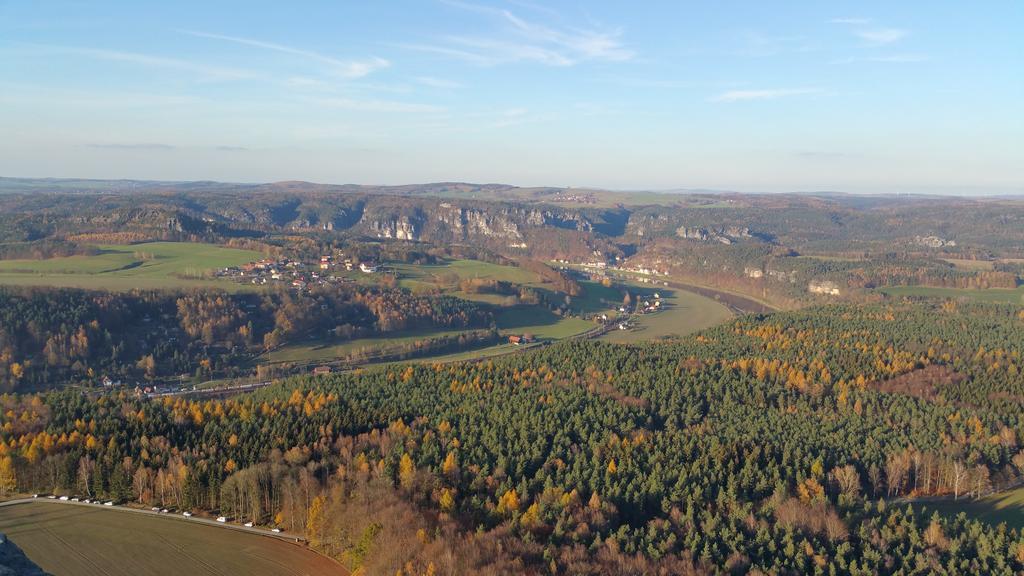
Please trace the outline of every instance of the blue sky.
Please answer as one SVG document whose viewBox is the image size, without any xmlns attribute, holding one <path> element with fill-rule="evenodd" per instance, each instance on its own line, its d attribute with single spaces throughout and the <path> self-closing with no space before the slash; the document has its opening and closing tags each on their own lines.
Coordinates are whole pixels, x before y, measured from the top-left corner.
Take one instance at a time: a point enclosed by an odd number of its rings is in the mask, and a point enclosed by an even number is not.
<svg viewBox="0 0 1024 576">
<path fill-rule="evenodd" d="M 271 181 L 293 179 L 338 183 L 403 183 L 448 180 L 627 189 L 715 188 L 748 191 L 837 190 L 860 192 L 1024 193 L 1024 3 L 1014 0 L 983 2 L 569 2 L 432 0 L 403 2 L 147 2 L 0 0 L 0 175 L 191 180 Z"/>
</svg>

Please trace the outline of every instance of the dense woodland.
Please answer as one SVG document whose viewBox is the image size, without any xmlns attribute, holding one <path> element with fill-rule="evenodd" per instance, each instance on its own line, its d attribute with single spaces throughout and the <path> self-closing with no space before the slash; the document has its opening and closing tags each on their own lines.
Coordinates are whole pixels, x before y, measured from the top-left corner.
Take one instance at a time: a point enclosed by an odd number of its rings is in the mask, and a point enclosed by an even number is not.
<svg viewBox="0 0 1024 576">
<path fill-rule="evenodd" d="M 417 328 L 488 328 L 493 322 L 491 313 L 471 302 L 441 295 L 414 295 L 405 290 L 347 284 L 323 287 L 300 293 L 285 291 L 233 294 L 204 291 L 187 292 L 151 291 L 116 293 L 78 290 L 0 287 L 0 386 L 7 390 L 30 390 L 81 382 L 94 384 L 104 377 L 143 382 L 185 374 L 203 377 L 241 373 L 251 355 L 301 338 L 340 340 Z"/>
<path fill-rule="evenodd" d="M 333 377 L 293 379 L 255 394 L 226 400 L 142 400 L 125 393 L 95 397 L 72 391 L 1 397 L 0 488 L 99 496 L 182 509 L 204 510 L 306 533 L 317 548 L 372 574 L 537 573 L 548 574 L 749 572 L 790 574 L 973 573 L 1014 574 L 1024 569 L 1024 536 L 1014 530 L 935 515 L 904 499 L 927 495 L 970 498 L 1017 484 L 1024 473 L 1024 312 L 1015 307 L 948 303 L 831 306 L 740 319 L 677 342 L 627 346 L 575 341 L 497 360 L 452 364 L 397 366 Z"/>
</svg>

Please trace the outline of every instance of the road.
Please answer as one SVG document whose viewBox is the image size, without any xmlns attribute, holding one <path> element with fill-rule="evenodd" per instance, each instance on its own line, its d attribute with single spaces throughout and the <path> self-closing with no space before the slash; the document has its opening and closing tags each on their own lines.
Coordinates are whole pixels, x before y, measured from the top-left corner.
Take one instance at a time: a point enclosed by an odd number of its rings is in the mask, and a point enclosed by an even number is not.
<svg viewBox="0 0 1024 576">
<path fill-rule="evenodd" d="M 231 395 L 256 390 L 271 385 L 275 381 L 266 381 L 262 382 L 215 388 L 197 389 L 184 389 L 171 392 L 145 394 L 147 398 L 157 398 L 181 396 L 202 396 Z"/>
<path fill-rule="evenodd" d="M 122 506 L 105 506 L 101 504 L 67 501 L 42 497 L 36 498 L 22 498 L 0 502 L 1 507 L 32 503 L 46 503 L 58 505 L 68 505 L 102 509 L 103 510 L 129 513 L 146 514 L 179 521 L 201 524 L 255 534 L 290 542 L 304 543 L 306 539 L 298 535 L 283 533 L 275 533 L 268 529 L 240 525 L 226 522 L 222 523 L 215 520 L 196 516 L 188 517 L 183 516 L 179 513 L 161 513 L 153 510 L 133 508 Z"/>
</svg>

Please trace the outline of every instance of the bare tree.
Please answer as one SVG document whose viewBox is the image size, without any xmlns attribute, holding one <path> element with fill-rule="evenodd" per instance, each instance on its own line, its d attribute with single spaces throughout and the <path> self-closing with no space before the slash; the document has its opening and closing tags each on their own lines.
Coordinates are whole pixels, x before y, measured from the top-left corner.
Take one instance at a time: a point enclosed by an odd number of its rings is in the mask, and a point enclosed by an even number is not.
<svg viewBox="0 0 1024 576">
<path fill-rule="evenodd" d="M 847 464 L 847 465 L 833 469 L 830 475 L 841 495 L 851 499 L 858 497 L 861 489 L 861 480 L 859 474 L 854 466 Z"/>
<path fill-rule="evenodd" d="M 91 490 L 92 482 L 92 478 L 95 466 L 90 456 L 86 455 L 79 460 L 78 475 L 78 483 L 87 497 L 91 498 L 93 495 Z"/>
<path fill-rule="evenodd" d="M 899 496 L 906 479 L 907 473 L 910 467 L 910 460 L 906 451 L 888 455 L 885 468 L 888 491 L 889 496 Z"/>
<path fill-rule="evenodd" d="M 962 483 L 967 479 L 968 473 L 967 468 L 963 462 L 958 459 L 953 459 L 950 464 L 950 474 L 951 482 L 954 492 L 954 500 L 958 499 Z"/>
<path fill-rule="evenodd" d="M 987 466 L 983 464 L 979 464 L 973 469 L 972 478 L 974 486 L 974 492 L 975 498 L 980 498 L 983 494 L 989 490 L 991 486 L 990 481 L 990 472 Z"/>
</svg>

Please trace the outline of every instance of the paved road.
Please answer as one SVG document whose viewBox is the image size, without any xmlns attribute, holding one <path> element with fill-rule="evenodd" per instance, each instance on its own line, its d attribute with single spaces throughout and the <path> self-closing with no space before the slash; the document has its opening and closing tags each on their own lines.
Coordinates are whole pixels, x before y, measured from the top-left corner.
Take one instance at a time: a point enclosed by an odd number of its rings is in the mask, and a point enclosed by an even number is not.
<svg viewBox="0 0 1024 576">
<path fill-rule="evenodd" d="M 162 513 L 146 509 L 133 508 L 122 506 L 105 506 L 101 504 L 67 501 L 42 497 L 37 498 L 22 498 L 0 502 L 1 507 L 32 503 L 42 503 L 79 506 L 105 510 L 129 513 L 145 514 L 185 522 L 203 524 L 220 528 L 236 530 L 292 542 L 305 542 L 305 538 L 297 535 L 284 533 L 275 533 L 268 529 L 253 527 L 248 527 L 238 524 L 218 522 L 212 519 L 197 517 L 199 516 L 186 517 L 178 513 Z"/>
</svg>

